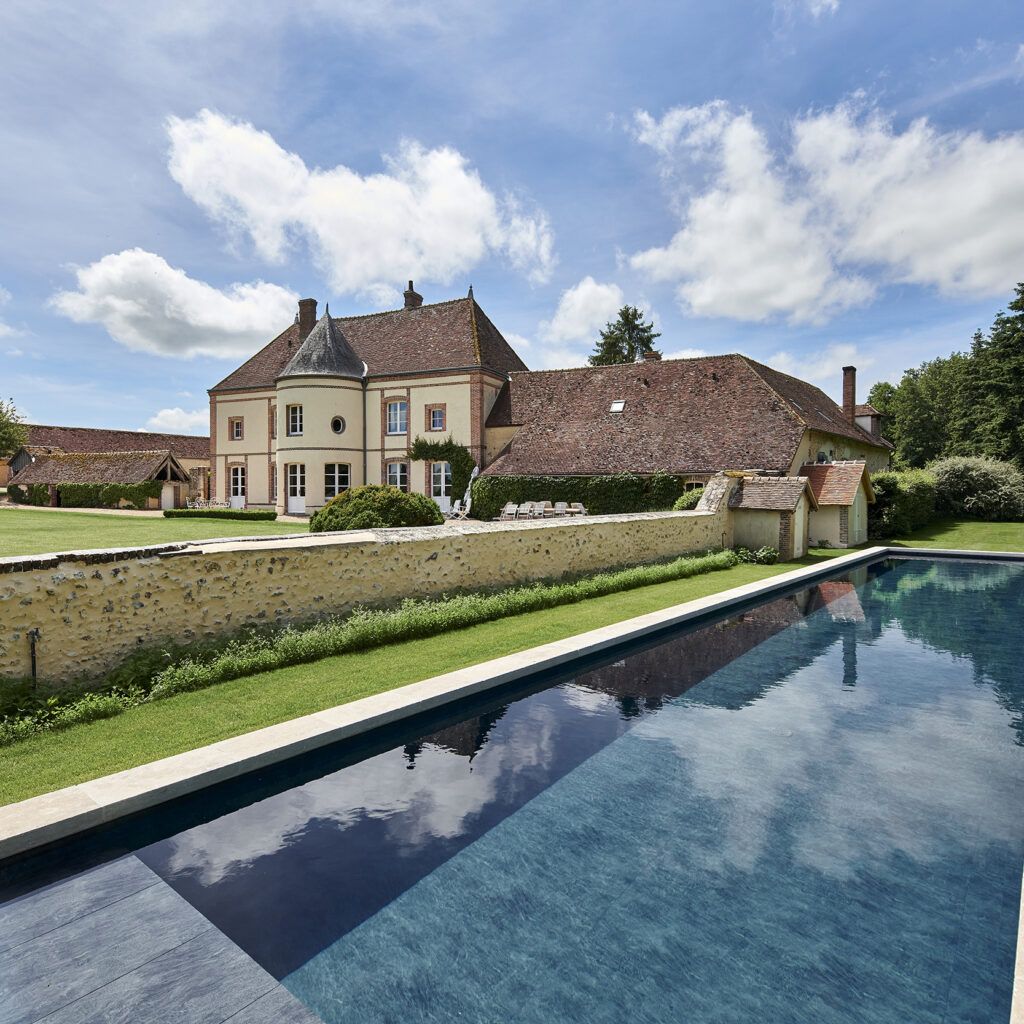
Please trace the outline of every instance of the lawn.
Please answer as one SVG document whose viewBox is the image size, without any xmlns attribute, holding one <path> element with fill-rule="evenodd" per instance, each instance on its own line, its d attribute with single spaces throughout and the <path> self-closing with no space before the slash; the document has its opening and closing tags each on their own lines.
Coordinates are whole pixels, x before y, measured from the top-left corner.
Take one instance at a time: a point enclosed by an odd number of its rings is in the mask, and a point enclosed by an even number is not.
<svg viewBox="0 0 1024 1024">
<path fill-rule="evenodd" d="M 773 566 L 740 565 L 724 571 L 623 592 L 570 605 L 511 617 L 437 636 L 254 675 L 133 709 L 117 717 L 35 737 L 0 751 L 0 805 L 118 771 L 285 720 L 691 600 L 788 571 L 798 563 Z M 898 542 L 902 545 L 1024 551 L 1024 524 L 950 522 L 937 525 Z M 816 550 L 802 564 L 819 561 L 845 552 Z M 179 526 L 196 524 L 154 520 L 155 525 Z"/>
<path fill-rule="evenodd" d="M 0 750 L 0 804 L 12 802 L 134 766 L 309 713 L 704 596 L 791 570 L 795 563 L 772 566 L 739 565 L 731 569 L 619 593 L 566 606 L 515 616 L 433 637 L 345 655 L 234 680 L 135 708 L 114 718 L 76 726 L 64 732 L 46 733 Z M 842 551 L 820 552 L 803 562 L 821 561 Z"/>
<path fill-rule="evenodd" d="M 988 551 L 1024 551 L 1024 523 L 943 520 L 916 532 L 911 537 L 885 542 L 894 546 L 909 546 Z"/>
<path fill-rule="evenodd" d="M 247 521 L 219 519 L 165 519 L 161 517 L 112 515 L 60 510 L 46 511 L 23 507 L 13 508 L 0 508 L 0 556 L 5 556 L 118 547 L 144 546 L 163 543 L 240 536 L 272 536 L 309 530 L 306 525 L 289 522 Z"/>
</svg>

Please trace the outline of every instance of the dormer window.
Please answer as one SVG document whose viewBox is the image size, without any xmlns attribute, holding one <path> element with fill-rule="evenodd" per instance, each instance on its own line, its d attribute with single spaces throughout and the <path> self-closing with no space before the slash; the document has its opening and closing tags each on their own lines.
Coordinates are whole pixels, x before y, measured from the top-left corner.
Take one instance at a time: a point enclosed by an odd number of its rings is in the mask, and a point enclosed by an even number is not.
<svg viewBox="0 0 1024 1024">
<path fill-rule="evenodd" d="M 610 411 L 612 413 L 622 413 L 624 410 L 625 400 L 615 400 L 611 402 Z"/>
</svg>

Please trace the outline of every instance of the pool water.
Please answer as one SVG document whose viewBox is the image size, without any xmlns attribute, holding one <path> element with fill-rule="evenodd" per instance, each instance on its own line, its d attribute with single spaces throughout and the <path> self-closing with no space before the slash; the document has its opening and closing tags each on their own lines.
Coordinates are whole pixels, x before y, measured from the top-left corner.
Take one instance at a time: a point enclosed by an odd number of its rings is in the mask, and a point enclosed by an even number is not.
<svg viewBox="0 0 1024 1024">
<path fill-rule="evenodd" d="M 317 774 L 275 781 L 204 814 L 185 811 L 168 835 L 148 821 L 117 841 L 324 1022 L 733 1022 L 851 1024 L 1007 1021 L 1009 1015 L 1024 846 L 1024 673 L 1021 666 L 1024 564 L 906 559 L 878 563 L 697 629 L 676 633 L 497 699 L 357 760 L 341 751 L 322 755 Z M 11 893 L 32 893 L 24 863 L 7 877 Z"/>
</svg>

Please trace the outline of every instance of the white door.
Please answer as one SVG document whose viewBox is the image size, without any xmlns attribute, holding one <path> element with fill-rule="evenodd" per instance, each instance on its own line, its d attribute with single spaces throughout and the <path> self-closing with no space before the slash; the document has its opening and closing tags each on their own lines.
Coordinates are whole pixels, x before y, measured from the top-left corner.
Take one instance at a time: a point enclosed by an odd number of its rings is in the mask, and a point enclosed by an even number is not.
<svg viewBox="0 0 1024 1024">
<path fill-rule="evenodd" d="M 289 464 L 287 468 L 287 514 L 305 514 L 305 464 Z"/>
<path fill-rule="evenodd" d="M 431 463 L 431 495 L 434 501 L 438 504 L 441 511 L 447 513 L 451 506 L 451 466 L 448 462 L 438 463 Z"/>
<path fill-rule="evenodd" d="M 170 482 L 164 482 L 161 491 L 161 509 L 174 509 L 174 484 Z"/>
<path fill-rule="evenodd" d="M 230 472 L 229 503 L 232 509 L 244 509 L 246 502 L 246 466 L 232 466 Z"/>
</svg>

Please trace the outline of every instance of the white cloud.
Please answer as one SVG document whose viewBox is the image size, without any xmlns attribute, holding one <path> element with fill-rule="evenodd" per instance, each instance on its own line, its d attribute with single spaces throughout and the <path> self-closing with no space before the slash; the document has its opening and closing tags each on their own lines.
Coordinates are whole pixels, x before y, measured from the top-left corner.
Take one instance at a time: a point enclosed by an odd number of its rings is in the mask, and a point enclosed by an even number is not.
<svg viewBox="0 0 1024 1024">
<path fill-rule="evenodd" d="M 840 4 L 839 0 L 776 0 L 775 7 L 776 13 L 786 19 L 792 19 L 797 12 L 805 12 L 811 15 L 816 20 L 827 14 L 834 14 L 838 11 Z"/>
<path fill-rule="evenodd" d="M 532 342 L 525 336 L 512 332 L 505 331 L 503 334 L 505 338 L 512 347 L 512 348 L 521 353 L 528 350 L 532 347 Z"/>
<path fill-rule="evenodd" d="M 947 294 L 996 295 L 1012 290 L 1024 259 L 1024 131 L 988 139 L 979 132 L 940 132 L 921 118 L 901 133 L 877 111 L 861 117 L 851 105 L 844 105 L 798 121 L 794 127 L 794 158 L 808 176 L 808 188 L 823 211 L 836 218 L 845 260 L 881 264 L 895 281 L 935 286 Z"/>
<path fill-rule="evenodd" d="M 0 319 L 0 338 L 7 337 L 12 337 L 22 333 Z M 0 308 L 9 303 L 12 297 L 10 292 L 0 285 Z M 24 354 L 20 350 L 15 349 L 8 352 L 8 355 L 17 356 Z"/>
<path fill-rule="evenodd" d="M 209 430 L 210 418 L 208 409 L 201 409 L 189 412 L 179 407 L 161 409 L 147 421 L 146 429 L 161 432 L 189 434 L 204 434 Z"/>
<path fill-rule="evenodd" d="M 596 342 L 599 332 L 607 322 L 613 320 L 625 301 L 622 289 L 614 283 L 599 283 L 589 275 L 562 293 L 554 315 L 551 320 L 542 322 L 539 329 L 541 334 L 546 340 L 556 343 L 580 341 Z"/>
<path fill-rule="evenodd" d="M 824 382 L 834 391 L 841 383 L 843 366 L 854 365 L 861 370 L 866 369 L 874 364 L 874 359 L 851 344 L 841 343 L 827 346 L 824 351 L 814 350 L 804 355 L 796 356 L 786 351 L 777 351 L 765 361 L 771 366 L 780 371 L 813 383 Z"/>
<path fill-rule="evenodd" d="M 292 321 L 298 295 L 277 285 L 261 281 L 245 284 L 233 284 L 222 290 L 189 277 L 184 271 L 174 268 L 158 255 L 136 248 L 107 256 L 76 271 L 77 291 L 61 291 L 50 300 L 57 310 L 74 321 L 101 323 L 113 339 L 130 349 L 168 356 L 187 357 L 203 354 L 218 357 L 248 356 Z"/>
<path fill-rule="evenodd" d="M 25 354 L 23 350 L 18 348 L 14 348 L 6 351 L 6 355 L 10 357 L 20 357 Z M 4 335 L 3 334 L 2 325 L 0 325 L 0 336 Z"/>
<path fill-rule="evenodd" d="M 663 359 L 685 359 L 706 357 L 712 354 L 706 350 L 698 348 L 685 348 L 680 350 L 663 353 Z"/>
<path fill-rule="evenodd" d="M 546 214 L 526 209 L 519 197 L 497 197 L 458 151 L 448 147 L 429 149 L 412 140 L 403 141 L 394 155 L 384 156 L 384 173 L 363 175 L 341 164 L 327 169 L 309 169 L 300 157 L 283 149 L 269 133 L 204 109 L 191 119 L 170 118 L 166 124 L 171 143 L 168 167 L 173 178 L 202 209 L 240 235 L 248 235 L 261 258 L 278 263 L 294 243 L 305 242 L 336 292 L 366 294 L 382 304 L 396 299 L 395 281 L 413 278 L 446 283 L 490 256 L 501 256 L 535 283 L 548 280 L 554 263 L 553 236 Z"/>
<path fill-rule="evenodd" d="M 633 255 L 631 265 L 655 280 L 675 282 L 680 303 L 692 313 L 754 321 L 783 316 L 793 322 L 822 322 L 846 308 L 869 301 L 875 290 L 865 276 L 870 270 L 880 283 L 914 283 L 956 295 L 995 296 L 1011 291 L 1024 259 L 1024 132 L 987 138 L 979 133 L 941 132 L 922 119 L 900 132 L 883 115 L 847 104 L 795 119 L 790 138 L 774 153 L 749 112 L 735 112 L 721 100 L 700 107 L 674 108 L 659 120 L 642 111 L 634 121 L 637 140 L 655 150 L 683 226 L 666 246 Z M 695 189 L 689 187 L 696 166 L 708 167 L 707 182 Z"/>
</svg>

